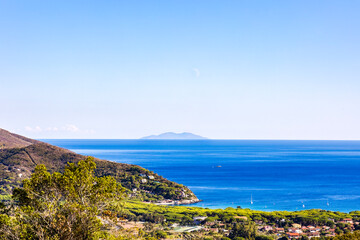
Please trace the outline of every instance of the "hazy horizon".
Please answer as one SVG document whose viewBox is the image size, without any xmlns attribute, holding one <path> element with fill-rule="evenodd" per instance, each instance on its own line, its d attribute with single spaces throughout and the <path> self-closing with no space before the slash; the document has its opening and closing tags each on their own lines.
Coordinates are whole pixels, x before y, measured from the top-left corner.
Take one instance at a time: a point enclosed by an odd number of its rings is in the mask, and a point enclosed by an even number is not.
<svg viewBox="0 0 360 240">
<path fill-rule="evenodd" d="M 12 1 L 0 0 L 0 100 L 1 104 L 0 127 L 28 137 L 40 139 L 137 139 L 145 136 L 167 132 L 189 132 L 212 139 L 335 140 L 360 140 L 360 29 L 360 2 L 334 0 L 306 1 L 204 1 L 149 1 L 145 2 L 123 1 Z"/>
</svg>

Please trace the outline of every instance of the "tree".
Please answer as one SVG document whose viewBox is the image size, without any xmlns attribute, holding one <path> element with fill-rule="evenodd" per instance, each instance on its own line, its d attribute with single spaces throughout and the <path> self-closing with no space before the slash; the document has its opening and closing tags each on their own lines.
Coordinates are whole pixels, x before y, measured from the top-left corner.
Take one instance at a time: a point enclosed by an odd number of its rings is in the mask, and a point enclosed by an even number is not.
<svg viewBox="0 0 360 240">
<path fill-rule="evenodd" d="M 49 173 L 44 165 L 38 165 L 35 170 L 30 179 L 24 180 L 22 188 L 18 188 L 13 191 L 13 195 L 17 208 L 15 216 L 16 227 L 13 230 L 20 239 L 38 239 L 40 240 L 53 239 L 63 240 L 68 239 L 98 239 L 104 235 L 100 218 L 115 217 L 111 210 L 120 210 L 124 189 L 116 181 L 113 177 L 108 176 L 104 177 L 95 177 L 94 172 L 96 165 L 92 157 L 88 157 L 87 159 L 79 162 L 78 164 L 70 163 L 65 167 L 64 173 Z M 6 239 L 13 239 L 9 233 Z"/>
<path fill-rule="evenodd" d="M 157 239 L 166 239 L 167 237 L 167 233 L 161 230 L 157 230 L 155 233 L 156 240 Z"/>
<path fill-rule="evenodd" d="M 256 236 L 256 227 L 254 222 L 249 222 L 246 224 L 242 223 L 238 223 L 234 224 L 231 232 L 229 236 L 229 237 L 233 239 L 237 237 L 241 237 L 250 240 L 254 240 Z"/>
</svg>

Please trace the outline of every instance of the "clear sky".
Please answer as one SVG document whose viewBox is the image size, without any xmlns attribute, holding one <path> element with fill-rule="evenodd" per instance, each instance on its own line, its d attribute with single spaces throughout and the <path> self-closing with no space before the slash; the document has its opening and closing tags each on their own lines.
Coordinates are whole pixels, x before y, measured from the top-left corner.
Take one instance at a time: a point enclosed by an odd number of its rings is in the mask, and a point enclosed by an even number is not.
<svg viewBox="0 0 360 240">
<path fill-rule="evenodd" d="M 42 138 L 133 138 L 170 131 L 179 132 L 190 132 L 211 138 L 228 139 L 360 139 L 360 0 L 326 0 L 226 0 L 100 1 L 60 0 L 56 1 L 0 0 L 0 127 L 31 137 Z"/>
</svg>

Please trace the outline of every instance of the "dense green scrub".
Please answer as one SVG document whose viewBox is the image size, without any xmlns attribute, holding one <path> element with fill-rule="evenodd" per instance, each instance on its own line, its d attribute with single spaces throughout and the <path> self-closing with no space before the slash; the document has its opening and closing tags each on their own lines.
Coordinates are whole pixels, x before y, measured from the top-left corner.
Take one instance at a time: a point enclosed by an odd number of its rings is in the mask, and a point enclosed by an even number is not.
<svg viewBox="0 0 360 240">
<path fill-rule="evenodd" d="M 257 240 L 266 239 L 287 239 L 286 233 L 278 235 L 270 233 L 264 233 L 257 230 L 260 226 L 266 226 L 281 227 L 286 230 L 291 228 L 295 223 L 304 226 L 312 225 L 313 226 L 328 226 L 335 229 L 338 236 L 334 237 L 325 237 L 326 233 L 321 233 L 320 238 L 316 238 L 322 240 L 335 239 L 339 240 L 346 239 L 360 239 L 360 233 L 357 231 L 351 233 L 349 229 L 349 225 L 339 222 L 345 218 L 351 218 L 355 221 L 359 221 L 360 217 L 360 212 L 356 211 L 349 213 L 336 212 L 316 209 L 290 212 L 286 211 L 278 211 L 270 212 L 258 211 L 247 209 L 236 209 L 232 208 L 220 209 L 211 209 L 195 207 L 179 206 L 163 206 L 143 203 L 134 201 L 129 201 L 125 206 L 124 218 L 140 221 L 151 222 L 168 226 L 174 223 L 178 223 L 182 225 L 194 225 L 194 218 L 200 216 L 208 218 L 197 224 L 204 226 L 210 226 L 222 229 L 218 232 L 223 233 L 223 237 L 219 239 L 253 239 Z M 218 239 L 215 236 L 207 235 L 203 239 Z M 359 226 L 357 223 L 354 230 L 359 230 Z M 301 236 L 301 239 L 309 239 L 305 236 Z"/>
<path fill-rule="evenodd" d="M 245 209 L 236 209 L 232 208 L 220 209 L 212 209 L 196 207 L 174 206 L 163 206 L 143 203 L 134 201 L 130 201 L 126 205 L 125 209 L 127 210 L 127 217 L 140 220 L 149 220 L 149 216 L 164 216 L 167 222 L 189 223 L 193 221 L 193 217 L 200 216 L 207 216 L 206 221 L 211 221 L 218 220 L 227 223 L 244 220 L 244 218 L 239 220 L 238 216 L 245 216 L 250 221 L 261 222 L 265 224 L 277 224 L 280 226 L 291 226 L 291 224 L 296 223 L 303 225 L 323 225 L 334 226 L 334 221 L 338 221 L 342 219 L 351 217 L 355 221 L 360 220 L 360 212 L 356 211 L 349 213 L 336 212 L 316 209 L 290 212 L 288 211 L 280 211 L 268 212 Z"/>
</svg>

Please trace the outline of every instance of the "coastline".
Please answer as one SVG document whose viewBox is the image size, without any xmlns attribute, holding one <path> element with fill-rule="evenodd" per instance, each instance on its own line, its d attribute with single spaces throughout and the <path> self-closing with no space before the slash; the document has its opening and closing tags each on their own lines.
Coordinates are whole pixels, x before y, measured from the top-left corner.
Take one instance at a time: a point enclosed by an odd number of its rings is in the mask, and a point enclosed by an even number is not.
<svg viewBox="0 0 360 240">
<path fill-rule="evenodd" d="M 188 205 L 198 203 L 204 201 L 197 198 L 194 198 L 190 199 L 178 200 L 164 199 L 164 200 L 153 203 L 151 202 L 142 202 L 144 203 L 167 206 L 185 205 Z"/>
</svg>

